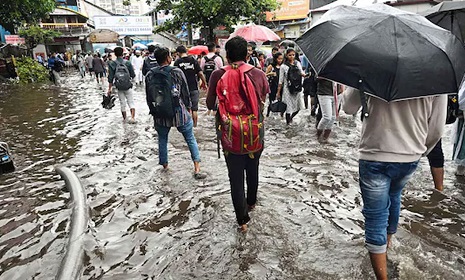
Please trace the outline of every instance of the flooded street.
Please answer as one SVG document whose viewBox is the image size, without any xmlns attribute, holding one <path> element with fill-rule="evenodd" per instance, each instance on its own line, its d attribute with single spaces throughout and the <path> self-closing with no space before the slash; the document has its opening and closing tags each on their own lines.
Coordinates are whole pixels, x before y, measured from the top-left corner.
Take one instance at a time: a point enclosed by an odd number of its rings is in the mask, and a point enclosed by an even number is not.
<svg viewBox="0 0 465 280">
<path fill-rule="evenodd" d="M 164 173 L 158 163 L 156 133 L 145 100 L 143 88 L 137 86 L 135 95 L 137 124 L 123 124 L 118 102 L 111 111 L 101 108 L 101 91 L 94 80 L 82 80 L 74 73 L 66 77 L 63 87 L 0 86 L 0 140 L 10 144 L 18 171 L 0 176 L 0 279 L 54 279 L 66 249 L 71 211 L 69 191 L 54 170 L 55 165 L 64 164 L 76 173 L 87 193 L 91 221 L 86 235 L 83 279 L 213 279 L 374 279 L 373 273 L 364 243 L 363 217 L 358 182 L 358 141 L 361 124 L 359 118 L 343 115 L 331 139 L 331 144 L 320 145 L 315 138 L 315 122 L 308 109 L 296 116 L 296 125 L 288 127 L 277 114 L 266 119 L 266 147 L 261 159 L 260 178 L 257 207 L 251 214 L 249 230 L 245 235 L 237 232 L 224 157 L 218 160 L 213 117 L 206 115 L 205 98 L 200 100 L 199 124 L 195 131 L 202 159 L 201 168 L 209 176 L 204 180 L 195 180 L 189 151 L 180 133 L 172 129 L 169 142 L 170 171 Z M 422 159 L 419 168 L 405 189 L 399 229 L 388 252 L 390 275 L 395 279 L 465 279 L 465 179 L 454 177 L 455 166 L 451 160 L 452 146 L 448 127 L 443 146 L 446 156 L 445 190 L 443 194 L 435 192 L 427 159 Z"/>
</svg>

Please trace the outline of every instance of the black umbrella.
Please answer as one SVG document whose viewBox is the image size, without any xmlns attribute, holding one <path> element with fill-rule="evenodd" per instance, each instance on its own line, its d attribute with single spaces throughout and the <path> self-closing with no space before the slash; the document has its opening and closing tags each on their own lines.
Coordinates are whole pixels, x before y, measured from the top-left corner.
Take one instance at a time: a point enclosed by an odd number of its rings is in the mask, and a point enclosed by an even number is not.
<svg viewBox="0 0 465 280">
<path fill-rule="evenodd" d="M 330 10 L 318 22 L 296 41 L 307 57 L 318 75 L 325 78 L 359 89 L 387 101 L 407 99 L 443 93 L 451 93 L 456 92 L 465 71 L 465 50 L 458 39 L 449 32 L 431 23 L 422 16 L 404 11 L 382 4 L 361 8 L 340 6 Z"/>
<path fill-rule="evenodd" d="M 435 24 L 439 26 L 452 32 L 460 41 L 465 42 L 465 1 L 446 1 L 440 3 L 420 14 L 422 15 Z"/>
<path fill-rule="evenodd" d="M 287 39 L 288 40 L 284 40 L 279 43 L 279 46 L 288 47 L 290 46 L 293 47 L 295 46 L 295 42 L 291 40 Z"/>
</svg>

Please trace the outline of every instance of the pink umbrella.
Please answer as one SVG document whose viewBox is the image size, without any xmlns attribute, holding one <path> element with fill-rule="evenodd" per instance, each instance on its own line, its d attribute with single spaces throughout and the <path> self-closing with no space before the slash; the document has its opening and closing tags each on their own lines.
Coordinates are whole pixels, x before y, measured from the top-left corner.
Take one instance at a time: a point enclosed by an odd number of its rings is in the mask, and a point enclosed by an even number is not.
<svg viewBox="0 0 465 280">
<path fill-rule="evenodd" d="M 205 54 L 209 54 L 208 47 L 203 45 L 198 45 L 193 47 L 188 50 L 188 54 L 196 55 L 200 55 L 203 51 Z"/>
<path fill-rule="evenodd" d="M 271 30 L 265 26 L 259 25 L 248 25 L 250 26 L 245 26 L 237 29 L 235 32 L 230 35 L 230 38 L 237 36 L 242 36 L 245 40 L 250 41 L 258 42 L 273 41 L 278 41 L 282 39 L 275 33 Z"/>
</svg>

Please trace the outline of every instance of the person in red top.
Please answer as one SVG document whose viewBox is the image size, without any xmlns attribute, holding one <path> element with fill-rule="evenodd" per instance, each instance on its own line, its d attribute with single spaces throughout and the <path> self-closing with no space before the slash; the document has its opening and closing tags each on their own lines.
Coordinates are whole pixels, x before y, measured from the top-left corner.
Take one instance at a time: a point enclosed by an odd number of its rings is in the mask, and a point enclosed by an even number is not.
<svg viewBox="0 0 465 280">
<path fill-rule="evenodd" d="M 232 198 L 236 215 L 236 218 L 242 232 L 247 231 L 247 223 L 251 220 L 247 212 L 255 208 L 259 179 L 259 160 L 263 149 L 251 155 L 247 154 L 242 155 L 225 152 L 225 158 L 228 170 Z M 236 36 L 228 41 L 225 46 L 227 60 L 230 66 L 235 64 L 238 67 L 245 63 L 247 52 L 247 42 L 243 37 Z M 270 92 L 269 84 L 263 71 L 257 68 L 255 68 L 245 73 L 251 80 L 260 99 L 259 106 L 260 115 L 262 113 L 266 97 Z M 217 95 L 216 90 L 218 82 L 225 72 L 222 68 L 214 71 L 210 77 L 207 97 L 206 101 L 208 109 L 215 110 Z M 244 170 L 247 177 L 247 199 L 244 190 Z"/>
</svg>

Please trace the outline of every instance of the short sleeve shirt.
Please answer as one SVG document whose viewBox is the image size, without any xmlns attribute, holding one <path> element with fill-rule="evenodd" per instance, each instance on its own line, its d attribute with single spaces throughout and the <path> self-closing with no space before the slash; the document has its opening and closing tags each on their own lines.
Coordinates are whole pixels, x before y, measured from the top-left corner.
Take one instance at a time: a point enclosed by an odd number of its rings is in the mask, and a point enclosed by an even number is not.
<svg viewBox="0 0 465 280">
<path fill-rule="evenodd" d="M 197 60 L 190 56 L 186 56 L 188 57 L 183 57 L 176 60 L 176 61 L 173 66 L 179 67 L 184 73 L 186 77 L 188 85 L 190 91 L 198 90 L 198 73 L 201 72 L 201 68 Z"/>
</svg>

